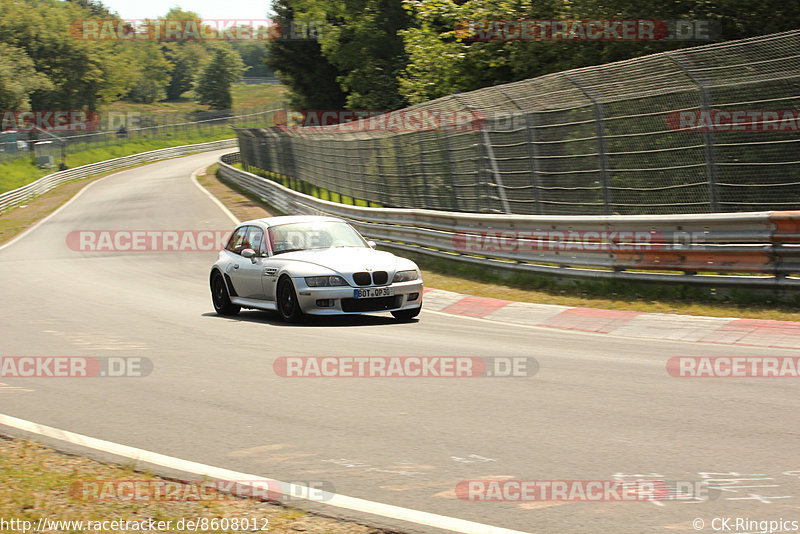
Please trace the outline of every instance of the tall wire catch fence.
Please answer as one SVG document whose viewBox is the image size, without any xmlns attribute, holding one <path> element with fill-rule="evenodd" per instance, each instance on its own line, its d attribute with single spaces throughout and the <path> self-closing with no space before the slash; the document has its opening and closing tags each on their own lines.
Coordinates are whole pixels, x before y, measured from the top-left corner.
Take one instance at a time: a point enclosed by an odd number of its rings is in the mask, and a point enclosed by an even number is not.
<svg viewBox="0 0 800 534">
<path fill-rule="evenodd" d="M 800 209 L 800 32 L 800 30 L 661 53 L 615 63 L 572 70 L 461 94 L 455 94 L 392 113 L 469 111 L 481 114 L 480 127 L 447 130 L 440 128 L 398 131 L 330 126 L 315 128 L 246 128 L 237 130 L 243 165 L 299 179 L 320 188 L 389 207 L 423 208 L 467 212 L 543 215 L 598 214 L 665 214 Z"/>
</svg>

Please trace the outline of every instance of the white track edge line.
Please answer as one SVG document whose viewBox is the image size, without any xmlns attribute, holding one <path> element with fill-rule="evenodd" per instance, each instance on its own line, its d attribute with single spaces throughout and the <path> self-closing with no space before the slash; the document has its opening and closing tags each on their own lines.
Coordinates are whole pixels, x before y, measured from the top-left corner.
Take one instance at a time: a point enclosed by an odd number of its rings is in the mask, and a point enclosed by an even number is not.
<svg viewBox="0 0 800 534">
<path fill-rule="evenodd" d="M 202 170 L 207 169 L 210 165 L 208 166 L 204 166 L 197 169 L 191 173 L 191 180 L 198 189 L 199 189 L 215 203 L 229 218 L 236 226 L 241 222 L 220 200 L 203 186 L 199 182 L 197 179 L 197 174 Z"/>
<path fill-rule="evenodd" d="M 436 514 L 376 502 L 312 489 L 308 487 L 211 466 L 107 441 L 43 425 L 0 413 L 0 424 L 19 430 L 130 459 L 211 478 L 228 481 L 240 481 L 250 483 L 277 484 L 291 492 L 290 495 L 308 495 L 302 499 L 336 507 L 448 530 L 465 534 L 526 534 L 525 532 L 503 528 Z"/>
<path fill-rule="evenodd" d="M 0 246 L 0 251 L 21 239 L 64 209 L 77 199 L 88 189 L 94 185 L 112 176 L 130 169 L 124 169 L 100 178 L 87 184 L 68 200 L 54 211 L 46 216 L 46 217 L 38 221 L 32 226 L 28 228 L 13 238 L 8 242 Z M 19 205 L 12 208 L 13 209 L 20 209 Z"/>
<path fill-rule="evenodd" d="M 64 209 L 80 197 L 88 189 L 98 183 L 106 179 L 121 173 L 133 170 L 136 168 L 168 160 L 158 160 L 152 162 L 121 169 L 114 171 L 87 184 L 83 187 L 73 196 L 55 210 L 42 219 L 36 222 L 6 243 L 0 246 L 0 251 L 21 239 Z M 208 195 L 212 197 L 229 217 L 237 224 L 239 222 L 227 208 L 223 205 L 197 182 L 193 172 L 192 176 L 196 185 Z M 196 154 L 191 154 L 167 159 L 176 159 L 183 157 L 198 155 L 204 152 Z M 10 209 L 20 209 L 19 205 Z M 202 169 L 206 167 L 201 167 L 198 171 Z"/>
</svg>

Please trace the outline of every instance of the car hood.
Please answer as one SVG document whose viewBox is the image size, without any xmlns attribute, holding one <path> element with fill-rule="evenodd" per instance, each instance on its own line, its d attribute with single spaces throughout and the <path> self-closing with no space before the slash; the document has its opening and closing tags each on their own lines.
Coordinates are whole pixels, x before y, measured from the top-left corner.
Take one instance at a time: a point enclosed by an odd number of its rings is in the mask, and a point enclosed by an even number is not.
<svg viewBox="0 0 800 534">
<path fill-rule="evenodd" d="M 342 274 L 364 271 L 368 269 L 373 271 L 382 270 L 392 273 L 398 268 L 398 261 L 402 259 L 389 252 L 379 251 L 370 248 L 352 247 L 333 248 L 298 251 L 279 254 L 273 257 L 277 259 L 303 262 L 326 268 Z M 402 266 L 406 268 L 413 268 L 413 264 L 408 267 Z"/>
</svg>

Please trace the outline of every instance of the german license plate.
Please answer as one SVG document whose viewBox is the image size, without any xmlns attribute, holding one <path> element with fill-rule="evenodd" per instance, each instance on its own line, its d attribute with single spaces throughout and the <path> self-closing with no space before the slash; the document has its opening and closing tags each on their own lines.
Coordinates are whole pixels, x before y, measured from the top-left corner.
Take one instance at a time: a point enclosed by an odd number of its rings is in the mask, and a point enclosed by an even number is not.
<svg viewBox="0 0 800 534">
<path fill-rule="evenodd" d="M 394 288 L 390 287 L 382 287 L 380 288 L 374 288 L 354 289 L 354 298 L 358 299 L 365 298 L 372 298 L 379 297 L 394 296 Z"/>
</svg>

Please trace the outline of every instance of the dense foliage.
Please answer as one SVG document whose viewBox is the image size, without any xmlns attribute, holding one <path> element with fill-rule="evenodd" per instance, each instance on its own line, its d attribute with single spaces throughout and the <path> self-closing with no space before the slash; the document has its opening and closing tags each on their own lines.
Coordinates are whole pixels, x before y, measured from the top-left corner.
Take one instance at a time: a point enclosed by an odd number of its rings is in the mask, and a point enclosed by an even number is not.
<svg viewBox="0 0 800 534">
<path fill-rule="evenodd" d="M 88 39 L 76 37 L 75 32 L 81 21 L 88 19 L 119 21 L 118 17 L 99 2 L 92 0 L 1 0 L 0 5 L 0 110 L 61 110 L 80 109 L 95 110 L 104 103 L 124 99 L 147 103 L 189 95 L 216 109 L 230 108 L 230 84 L 240 79 L 248 66 L 250 76 L 266 76 L 271 74 L 264 62 L 266 51 L 263 41 L 178 40 L 152 39 Z M 196 13 L 173 8 L 161 19 L 196 20 L 201 19 Z"/>
<path fill-rule="evenodd" d="M 800 28 L 800 3 L 796 1 L 772 0 L 681 0 L 379 0 L 275 0 L 273 7 L 281 18 L 323 26 L 318 44 L 287 40 L 270 42 L 269 63 L 292 88 L 294 104 L 302 108 L 325 99 L 325 94 L 338 94 L 334 102 L 342 102 L 347 109 L 392 109 L 446 95 L 519 80 L 568 69 L 611 62 L 702 43 L 695 41 L 475 41 L 461 38 L 456 30 L 461 21 L 536 19 L 614 19 L 709 20 L 721 29 L 719 40 L 731 40 Z M 330 89 L 334 71 L 336 90 Z M 302 59 L 291 53 L 303 50 Z M 321 78 L 321 83 L 308 83 Z"/>
</svg>

